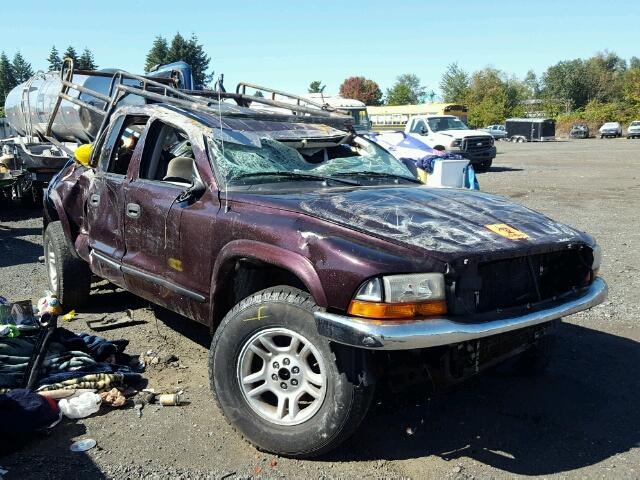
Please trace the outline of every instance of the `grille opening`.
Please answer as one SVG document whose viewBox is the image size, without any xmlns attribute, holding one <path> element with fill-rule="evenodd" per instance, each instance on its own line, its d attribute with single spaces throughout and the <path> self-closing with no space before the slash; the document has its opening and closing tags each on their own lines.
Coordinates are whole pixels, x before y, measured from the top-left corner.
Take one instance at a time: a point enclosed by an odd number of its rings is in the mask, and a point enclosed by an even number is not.
<svg viewBox="0 0 640 480">
<path fill-rule="evenodd" d="M 570 250 L 487 262 L 479 265 L 478 271 L 482 284 L 476 308 L 477 313 L 484 312 L 499 308 L 505 308 L 539 302 L 567 292 L 576 287 L 582 286 L 590 270 L 589 264 L 583 256 L 583 252 L 576 250 Z"/>
</svg>

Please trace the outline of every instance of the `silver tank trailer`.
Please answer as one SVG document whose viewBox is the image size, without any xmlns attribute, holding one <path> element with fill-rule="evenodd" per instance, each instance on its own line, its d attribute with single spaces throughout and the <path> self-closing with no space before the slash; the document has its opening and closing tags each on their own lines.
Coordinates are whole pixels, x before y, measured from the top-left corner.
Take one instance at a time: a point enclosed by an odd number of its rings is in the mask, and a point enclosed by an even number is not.
<svg viewBox="0 0 640 480">
<path fill-rule="evenodd" d="M 5 114 L 11 126 L 22 136 L 39 135 L 44 136 L 53 109 L 62 86 L 59 72 L 40 73 L 10 91 L 5 102 Z M 60 141 L 66 141 L 84 143 L 93 141 L 101 123 L 102 117 L 94 112 L 63 100 L 52 127 L 52 133 Z M 74 75 L 73 82 L 91 90 L 108 95 L 111 78 L 94 76 Z M 81 93 L 80 99 L 100 108 L 104 106 L 104 102 L 85 93 Z M 141 104 L 145 101 L 140 97 L 129 95 L 120 102 L 128 104 Z M 75 90 L 70 90 L 68 94 L 77 98 L 79 92 Z"/>
</svg>

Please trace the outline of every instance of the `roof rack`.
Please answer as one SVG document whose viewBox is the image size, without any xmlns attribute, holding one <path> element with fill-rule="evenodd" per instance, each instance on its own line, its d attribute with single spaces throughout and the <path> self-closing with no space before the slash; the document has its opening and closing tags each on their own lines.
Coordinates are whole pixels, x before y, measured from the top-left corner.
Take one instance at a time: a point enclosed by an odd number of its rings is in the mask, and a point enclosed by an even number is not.
<svg viewBox="0 0 640 480">
<path fill-rule="evenodd" d="M 164 103 L 217 116 L 300 123 L 326 124 L 344 130 L 351 130 L 352 120 L 351 116 L 335 109 L 331 109 L 298 96 L 261 87 L 265 90 L 298 100 L 295 104 L 282 102 L 239 92 L 241 84 L 252 88 L 252 84 L 244 83 L 239 84 L 237 94 L 210 90 L 195 91 L 178 89 L 175 78 L 153 78 L 133 74 L 120 70 L 113 72 L 90 70 L 76 70 L 72 58 L 64 58 L 60 74 L 62 86 L 48 122 L 46 133 L 48 139 L 53 138 L 52 127 L 63 100 L 68 101 L 103 117 L 99 132 L 108 125 L 110 118 L 122 99 L 128 95 L 143 97 L 149 103 Z M 98 92 L 73 82 L 74 75 L 111 77 L 108 94 Z M 262 104 L 290 111 L 291 115 L 248 108 L 253 103 Z M 102 106 L 96 106 L 80 98 L 81 93 L 101 101 Z M 227 99 L 234 99 L 236 106 L 222 101 Z M 70 95 L 73 90 L 77 92 L 77 96 Z"/>
<path fill-rule="evenodd" d="M 339 109 L 329 105 L 328 103 L 321 104 L 307 98 L 293 94 L 254 84 L 247 82 L 239 82 L 236 88 L 236 93 L 239 94 L 246 95 L 246 87 L 262 92 L 270 93 L 271 101 L 276 101 L 276 96 L 284 97 L 284 102 L 286 103 L 294 101 L 294 105 L 310 108 L 315 111 L 319 110 L 329 112 L 336 112 L 343 115 L 350 115 L 348 111 Z"/>
</svg>

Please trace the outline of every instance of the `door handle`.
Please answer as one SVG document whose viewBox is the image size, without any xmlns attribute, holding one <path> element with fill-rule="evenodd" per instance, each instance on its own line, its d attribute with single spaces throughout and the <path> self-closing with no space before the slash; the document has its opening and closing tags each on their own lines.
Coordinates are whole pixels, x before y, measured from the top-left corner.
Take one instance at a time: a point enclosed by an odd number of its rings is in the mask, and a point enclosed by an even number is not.
<svg viewBox="0 0 640 480">
<path fill-rule="evenodd" d="M 100 199 L 100 195 L 98 194 L 92 194 L 90 197 L 90 205 L 93 206 L 97 206 L 99 203 Z"/>
<path fill-rule="evenodd" d="M 140 215 L 141 210 L 140 205 L 133 203 L 129 203 L 127 204 L 126 215 L 132 218 L 138 218 Z"/>
</svg>

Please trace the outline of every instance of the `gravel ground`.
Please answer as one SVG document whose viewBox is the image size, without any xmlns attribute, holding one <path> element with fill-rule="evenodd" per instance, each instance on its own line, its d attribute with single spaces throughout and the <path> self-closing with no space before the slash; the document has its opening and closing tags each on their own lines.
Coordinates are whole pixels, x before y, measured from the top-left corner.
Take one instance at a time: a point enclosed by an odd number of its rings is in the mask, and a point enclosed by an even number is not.
<svg viewBox="0 0 640 480">
<path fill-rule="evenodd" d="M 353 478 L 507 478 L 530 476 L 569 478 L 640 478 L 640 374 L 640 308 L 636 291 L 640 290 L 640 233 L 637 210 L 640 205 L 640 141 L 594 139 L 543 144 L 498 144 L 499 154 L 491 171 L 479 176 L 482 190 L 499 193 L 595 235 L 604 249 L 602 274 L 610 285 L 610 297 L 603 305 L 569 318 L 560 327 L 557 352 L 546 376 L 527 380 L 497 371 L 490 372 L 431 403 L 416 397 L 392 398 L 375 406 L 354 437 L 332 454 L 314 461 L 297 461 L 258 452 L 231 430 L 215 407 L 208 388 L 206 361 L 210 338 L 206 329 L 177 315 L 153 308 L 130 294 L 105 288 L 94 294 L 89 312 L 120 314 L 129 308 L 142 324 L 104 333 L 109 338 L 130 338 L 129 353 L 175 354 L 179 360 L 174 366 L 151 365 L 145 373 L 150 386 L 158 391 L 184 390 L 187 404 L 176 407 L 145 406 L 140 419 L 132 409 L 103 410 L 88 419 L 60 424 L 47 436 L 38 437 L 14 454 L 0 458 L 0 466 L 9 470 L 8 479 L 135 478 Z M 11 207 L 0 212 L 0 293 L 12 299 L 37 298 L 45 288 L 45 269 L 37 260 L 42 253 L 40 212 Z M 69 444 L 82 438 L 95 438 L 98 446 L 84 454 L 70 453 Z M 69 324 L 75 332 L 87 329 L 81 317 Z"/>
</svg>

